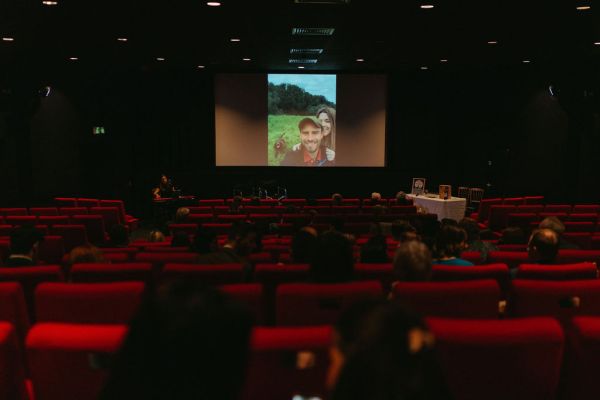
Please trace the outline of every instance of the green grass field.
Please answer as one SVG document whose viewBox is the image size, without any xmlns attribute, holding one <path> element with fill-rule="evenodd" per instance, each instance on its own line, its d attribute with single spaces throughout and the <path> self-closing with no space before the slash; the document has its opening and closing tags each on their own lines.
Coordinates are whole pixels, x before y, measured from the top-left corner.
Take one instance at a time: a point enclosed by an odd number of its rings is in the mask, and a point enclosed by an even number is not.
<svg viewBox="0 0 600 400">
<path fill-rule="evenodd" d="M 300 142 L 300 138 L 298 128 L 299 121 L 306 116 L 290 115 L 268 115 L 268 166 L 279 166 L 287 151 L 291 151 L 292 146 Z M 283 136 L 286 145 L 285 152 L 281 153 L 278 155 L 274 147 L 275 143 Z"/>
</svg>

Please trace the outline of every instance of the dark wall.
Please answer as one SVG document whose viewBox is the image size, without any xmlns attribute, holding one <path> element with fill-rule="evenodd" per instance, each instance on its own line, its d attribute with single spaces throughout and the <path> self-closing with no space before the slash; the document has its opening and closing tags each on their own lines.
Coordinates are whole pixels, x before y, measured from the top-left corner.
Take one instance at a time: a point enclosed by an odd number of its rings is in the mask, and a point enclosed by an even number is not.
<svg viewBox="0 0 600 400">
<path fill-rule="evenodd" d="M 386 168 L 289 169 L 245 168 L 214 168 L 214 120 L 212 75 L 208 72 L 145 68 L 140 70 L 86 69 L 85 73 L 71 68 L 46 77 L 15 76 L 20 80 L 33 82 L 4 95 L 0 115 L 0 165 L 6 185 L 2 198 L 5 203 L 45 203 L 55 195 L 77 195 L 124 198 L 133 206 L 147 202 L 160 173 L 168 173 L 184 192 L 204 196 L 229 196 L 236 187 L 248 192 L 253 186 L 286 186 L 289 196 L 324 195 L 339 192 L 347 196 L 366 196 L 374 190 L 389 195 L 409 188 L 413 176 L 426 177 L 431 190 L 442 184 L 485 187 L 490 195 L 543 194 L 555 201 L 598 201 L 600 196 L 598 159 L 600 155 L 600 125 L 595 95 L 585 82 L 570 81 L 567 74 L 561 77 L 563 91 L 559 97 L 552 97 L 548 89 L 550 75 L 531 66 L 510 68 L 455 69 L 389 73 Z M 36 89 L 47 82 L 54 90 L 48 98 L 38 98 Z M 92 126 L 105 126 L 106 136 L 92 136 Z"/>
</svg>

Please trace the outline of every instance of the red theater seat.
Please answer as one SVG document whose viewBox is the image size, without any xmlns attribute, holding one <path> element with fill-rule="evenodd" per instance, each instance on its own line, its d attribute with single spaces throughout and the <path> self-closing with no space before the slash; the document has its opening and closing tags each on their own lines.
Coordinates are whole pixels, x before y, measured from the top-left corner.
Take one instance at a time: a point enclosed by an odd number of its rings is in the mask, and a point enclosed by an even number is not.
<svg viewBox="0 0 600 400">
<path fill-rule="evenodd" d="M 567 280 L 590 279 L 596 279 L 598 272 L 596 265 L 593 263 L 581 263 L 577 264 L 548 265 L 532 264 L 521 264 L 517 271 L 517 279 L 532 279 L 555 280 Z"/>
<path fill-rule="evenodd" d="M 77 203 L 78 207 L 99 207 L 100 205 L 99 199 L 81 198 L 77 198 Z"/>
<path fill-rule="evenodd" d="M 459 282 L 397 282 L 392 289 L 393 297 L 401 300 L 409 304 L 422 315 L 439 317 L 493 319 L 499 316 L 499 302 L 501 298 L 499 285 L 496 281 L 490 279 Z"/>
<path fill-rule="evenodd" d="M 256 325 L 260 325 L 264 324 L 266 316 L 266 300 L 262 285 L 250 283 L 243 283 L 241 284 L 231 284 L 221 285 L 219 289 L 246 306 L 252 313 L 255 319 L 254 322 Z"/>
<path fill-rule="evenodd" d="M 600 280 L 551 281 L 533 280 L 523 280 L 517 279 L 512 282 L 512 294 L 509 304 L 511 312 L 514 316 L 520 317 L 539 316 L 552 316 L 567 322 L 572 316 L 583 315 L 600 315 Z"/>
<path fill-rule="evenodd" d="M 565 213 L 567 214 L 571 212 L 572 206 L 570 205 L 555 205 L 547 204 L 544 209 L 545 214 L 546 213 Z"/>
<path fill-rule="evenodd" d="M 256 281 L 266 285 L 275 286 L 282 283 L 301 282 L 308 280 L 309 272 L 309 264 L 289 264 L 285 265 L 281 264 L 257 264 L 255 268 L 254 277 Z"/>
<path fill-rule="evenodd" d="M 190 210 L 190 215 L 193 214 L 208 214 L 212 215 L 212 211 L 213 211 L 211 206 L 188 206 L 190 207 L 186 207 Z"/>
<path fill-rule="evenodd" d="M 193 224 L 201 224 L 213 222 L 214 218 L 212 213 L 209 213 L 205 214 L 189 214 L 187 218 L 186 217 L 186 222 Z"/>
<path fill-rule="evenodd" d="M 479 206 L 479 210 L 477 214 L 477 218 L 478 222 L 486 223 L 489 218 L 490 212 L 490 207 L 494 205 L 501 205 L 504 199 L 501 198 L 495 198 L 491 199 L 484 199 L 480 201 Z"/>
<path fill-rule="evenodd" d="M 521 264 L 529 262 L 529 256 L 527 252 L 501 251 L 492 251 L 488 253 L 488 263 L 493 264 L 502 263 L 508 265 L 509 268 L 517 268 Z"/>
<path fill-rule="evenodd" d="M 524 205 L 521 205 L 517 206 L 517 213 L 530 213 L 537 214 L 543 212 L 544 208 L 544 206 L 540 204 L 541 205 L 533 205 L 528 204 Z"/>
<path fill-rule="evenodd" d="M 360 281 L 369 280 L 379 280 L 386 291 L 390 289 L 392 283 L 395 279 L 393 268 L 391 263 L 375 264 L 377 263 L 356 263 L 354 269 L 354 273 L 355 279 Z"/>
<path fill-rule="evenodd" d="M 503 205 L 511 205 L 516 206 L 523 205 L 524 203 L 524 198 L 520 197 L 517 197 L 513 198 L 505 198 L 503 201 Z"/>
<path fill-rule="evenodd" d="M 492 279 L 496 280 L 502 289 L 507 289 L 509 282 L 509 270 L 507 264 L 490 264 L 486 265 L 464 268 L 457 268 L 456 266 L 434 265 L 432 269 L 432 281 L 460 281 L 475 280 Z"/>
<path fill-rule="evenodd" d="M 282 204 L 287 206 L 289 205 L 298 206 L 304 206 L 306 203 L 306 199 L 290 198 L 285 198 L 287 199 L 282 199 Z"/>
<path fill-rule="evenodd" d="M 137 309 L 141 302 L 144 289 L 144 284 L 140 282 L 120 282 L 116 283 L 43 283 L 38 286 L 35 293 L 36 318 L 38 322 L 54 322 L 84 324 L 127 324 Z"/>
<path fill-rule="evenodd" d="M 567 249 L 563 250 L 559 250 L 558 259 L 559 263 L 568 263 L 591 262 L 600 263 L 600 251 L 596 250 L 572 250 Z"/>
<path fill-rule="evenodd" d="M 60 225 L 67 225 L 69 222 L 69 217 L 67 216 L 39 216 L 38 219 L 38 223 L 41 224 L 49 226 Z"/>
<path fill-rule="evenodd" d="M 0 285 L 0 321 L 10 322 L 14 327 L 18 338 L 24 343 L 25 336 L 29 328 L 29 322 L 28 313 L 25 301 L 23 290 L 19 282 L 2 282 Z M 2 374 L 0 371 L 0 377 Z"/>
<path fill-rule="evenodd" d="M 167 263 L 161 275 L 161 281 L 167 281 L 175 279 L 188 280 L 195 280 L 203 284 L 210 285 L 217 285 L 239 283 L 244 282 L 244 270 L 242 264 L 221 264 L 209 265 L 183 264 Z"/>
<path fill-rule="evenodd" d="M 488 223 L 488 227 L 493 231 L 499 231 L 507 227 L 508 218 L 509 214 L 514 213 L 517 208 L 513 205 L 492 205 L 490 208 L 490 213 Z"/>
<path fill-rule="evenodd" d="M 59 210 L 60 215 L 72 216 L 77 215 L 83 215 L 88 214 L 88 208 L 86 207 L 61 207 Z"/>
<path fill-rule="evenodd" d="M 37 217 L 35 216 L 26 216 L 10 215 L 5 217 L 5 222 L 13 226 L 30 225 L 35 225 L 37 222 Z"/>
<path fill-rule="evenodd" d="M 5 237 L 9 237 L 13 229 L 12 225 L 11 225 L 3 224 L 5 225 L 0 225 L 0 236 Z"/>
<path fill-rule="evenodd" d="M 27 338 L 27 359 L 36 400 L 96 399 L 100 392 L 108 375 L 108 369 L 99 366 L 104 356 L 115 354 L 119 348 L 127 332 L 126 326 L 103 326 L 45 323 L 36 325 L 32 328 Z"/>
<path fill-rule="evenodd" d="M 593 232 L 595 231 L 596 223 L 594 222 L 566 222 L 564 223 L 566 230 L 566 232 Z"/>
<path fill-rule="evenodd" d="M 576 214 L 581 213 L 596 213 L 596 214 L 600 213 L 600 205 L 596 204 L 586 204 L 584 205 L 574 205 L 572 209 L 572 213 Z"/>
<path fill-rule="evenodd" d="M 494 320 L 490 321 L 441 319 L 430 318 L 426 320 L 436 339 L 436 352 L 451 393 L 455 399 L 518 400 L 545 399 L 555 399 L 557 394 L 564 346 L 564 335 L 558 323 L 551 318 L 535 318 L 515 320 Z"/>
<path fill-rule="evenodd" d="M 76 198 L 64 197 L 58 197 L 54 198 L 54 203 L 59 207 L 77 207 L 77 200 Z"/>
<path fill-rule="evenodd" d="M 73 265 L 70 272 L 70 277 L 73 282 L 88 283 L 108 282 L 131 281 L 138 281 L 147 282 L 152 279 L 152 263 L 115 263 L 107 264 L 91 263 L 87 264 L 83 263 Z"/>
<path fill-rule="evenodd" d="M 44 236 L 44 240 L 39 244 L 39 251 L 38 256 L 40 260 L 47 264 L 60 264 L 65 253 L 65 247 L 63 238 L 60 236 L 52 235 Z"/>
<path fill-rule="evenodd" d="M 198 200 L 198 205 L 201 206 L 223 206 L 225 203 L 223 199 L 200 199 L 202 200 Z"/>
<path fill-rule="evenodd" d="M 75 215 L 70 217 L 70 221 L 72 224 L 85 226 L 87 237 L 90 242 L 96 245 L 104 244 L 105 240 L 105 227 L 103 217 L 98 215 Z"/>
<path fill-rule="evenodd" d="M 544 200 L 544 196 L 525 196 L 524 199 L 524 201 L 526 205 L 530 205 L 534 204 L 536 205 L 543 204 Z"/>
<path fill-rule="evenodd" d="M 20 208 L 0 208 L 0 215 L 7 216 L 28 216 L 27 209 L 25 208 L 18 207 Z"/>
<path fill-rule="evenodd" d="M 100 200 L 100 207 L 116 207 L 119 211 L 119 223 L 122 224 L 127 224 L 127 217 L 124 202 L 121 200 Z"/>
<path fill-rule="evenodd" d="M 198 258 L 198 254 L 194 253 L 183 253 L 179 252 L 173 253 L 147 253 L 144 252 L 136 254 L 135 259 L 136 262 L 141 262 L 152 263 L 155 270 L 159 268 L 166 263 L 183 263 L 192 264 L 196 262 Z"/>
<path fill-rule="evenodd" d="M 95 215 L 99 215 L 103 218 L 106 231 L 108 231 L 115 225 L 122 224 L 120 220 L 120 215 L 118 207 L 90 207 L 89 214 Z"/>
<path fill-rule="evenodd" d="M 232 223 L 206 223 L 202 225 L 202 227 L 213 232 L 218 235 L 224 235 L 228 234 L 232 227 Z"/>
<path fill-rule="evenodd" d="M 25 370 L 23 364 L 22 346 L 15 330 L 12 324 L 3 320 L 0 324 L 0 399 L 13 400 L 29 400 L 26 394 L 25 379 Z"/>
<path fill-rule="evenodd" d="M 59 216 L 57 207 L 38 207 L 36 208 L 30 208 L 29 211 L 29 215 L 38 216 Z"/>
<path fill-rule="evenodd" d="M 384 297 L 381 282 L 373 281 L 330 284 L 293 283 L 280 285 L 277 289 L 276 296 L 276 320 L 278 325 L 314 325 L 331 324 L 337 321 L 340 314 L 348 305 L 364 299 Z"/>
<path fill-rule="evenodd" d="M 568 221 L 571 222 L 590 222 L 594 224 L 595 225 L 598 219 L 598 213 L 571 213 L 568 217 Z"/>
<path fill-rule="evenodd" d="M 598 385 L 598 372 L 600 369 L 600 317 L 577 317 L 573 319 L 573 331 L 568 344 L 563 379 L 564 386 L 562 396 L 563 399 L 574 400 L 579 400 L 596 399 L 600 398 L 600 385 Z"/>
<path fill-rule="evenodd" d="M 260 327 L 254 329 L 251 342 L 251 351 L 246 380 L 241 399 L 246 400 L 269 400 L 292 399 L 299 394 L 307 398 L 324 398 L 327 394 L 325 386 L 327 370 L 329 364 L 328 349 L 332 340 L 332 331 L 330 327 L 322 327 L 274 328 Z M 307 359 L 311 362 L 301 362 Z"/>
</svg>

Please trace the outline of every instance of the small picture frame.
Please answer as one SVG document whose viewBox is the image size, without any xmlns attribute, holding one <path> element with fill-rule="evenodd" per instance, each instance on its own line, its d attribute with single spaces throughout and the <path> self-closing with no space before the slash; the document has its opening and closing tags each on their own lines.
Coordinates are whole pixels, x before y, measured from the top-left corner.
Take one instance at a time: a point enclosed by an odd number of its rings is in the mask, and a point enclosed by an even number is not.
<svg viewBox="0 0 600 400">
<path fill-rule="evenodd" d="M 425 193 L 426 183 L 426 179 L 424 178 L 413 178 L 412 186 L 411 190 L 411 194 L 417 195 L 421 195 Z"/>
<path fill-rule="evenodd" d="M 452 196 L 452 192 L 451 185 L 439 185 L 439 197 L 440 199 L 444 199 L 446 200 L 451 198 Z"/>
</svg>

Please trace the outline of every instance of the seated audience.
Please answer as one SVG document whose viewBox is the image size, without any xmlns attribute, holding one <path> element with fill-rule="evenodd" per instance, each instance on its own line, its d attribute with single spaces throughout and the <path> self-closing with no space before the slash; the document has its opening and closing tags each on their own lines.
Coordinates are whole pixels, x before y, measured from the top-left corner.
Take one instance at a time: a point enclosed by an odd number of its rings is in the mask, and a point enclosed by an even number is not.
<svg viewBox="0 0 600 400">
<path fill-rule="evenodd" d="M 406 197 L 406 193 L 402 191 L 401 191 L 397 193 L 395 197 L 396 199 L 396 205 L 400 206 L 404 206 L 413 205 L 413 201 Z"/>
<path fill-rule="evenodd" d="M 350 281 L 353 277 L 354 261 L 352 244 L 343 234 L 334 231 L 330 231 L 324 233 L 318 237 L 314 256 L 310 265 L 310 274 L 313 281 L 319 283 L 333 283 Z"/>
<path fill-rule="evenodd" d="M 391 234 L 395 240 L 400 243 L 412 240 L 420 240 L 415 227 L 405 220 L 394 220 L 391 225 Z"/>
<path fill-rule="evenodd" d="M 171 247 L 190 247 L 191 245 L 188 233 L 184 231 L 179 230 L 173 232 L 171 243 Z"/>
<path fill-rule="evenodd" d="M 332 205 L 335 206 L 342 206 L 343 204 L 343 199 L 342 195 L 338 193 L 334 193 L 332 196 Z"/>
<path fill-rule="evenodd" d="M 33 266 L 37 264 L 37 260 L 39 245 L 44 240 L 44 234 L 31 225 L 24 225 L 13 229 L 10 235 L 10 254 L 4 263 L 6 267 Z"/>
<path fill-rule="evenodd" d="M 453 219 L 449 218 L 443 218 L 440 222 L 440 226 L 444 226 L 448 225 L 457 226 L 459 225 L 457 221 Z"/>
<path fill-rule="evenodd" d="M 386 237 L 382 233 L 380 224 L 375 223 L 371 225 L 371 236 L 366 243 L 361 246 L 360 253 L 360 261 L 363 263 L 385 263 L 389 262 L 387 251 L 387 244 Z"/>
<path fill-rule="evenodd" d="M 482 262 L 486 262 L 490 251 L 494 251 L 498 250 L 496 246 L 492 243 L 481 240 L 480 235 L 480 229 L 477 221 L 471 218 L 464 218 L 460 221 L 459 226 L 460 228 L 464 229 L 467 234 L 467 251 L 473 251 L 480 252 Z"/>
<path fill-rule="evenodd" d="M 188 217 L 190 213 L 190 212 L 189 208 L 185 207 L 181 207 L 177 209 L 175 216 L 175 223 L 181 223 L 185 222 Z"/>
<path fill-rule="evenodd" d="M 190 250 L 199 254 L 206 254 L 217 251 L 218 249 L 217 235 L 214 232 L 201 227 L 199 227 L 193 239 Z"/>
<path fill-rule="evenodd" d="M 291 243 L 291 258 L 293 263 L 306 264 L 310 263 L 314 255 L 316 247 L 318 234 L 316 230 L 312 227 L 308 226 L 300 229 L 294 236 Z"/>
<path fill-rule="evenodd" d="M 246 309 L 222 293 L 210 288 L 201 288 L 191 281 L 179 281 L 149 293 L 132 322 L 123 345 L 112 363 L 109 376 L 99 399 L 154 399 L 158 400 L 177 399 L 214 399 L 237 400 L 244 381 L 252 323 L 252 318 Z"/>
<path fill-rule="evenodd" d="M 370 205 L 374 206 L 380 204 L 381 202 L 382 197 L 380 193 L 376 192 L 373 192 L 371 195 L 370 201 Z"/>
<path fill-rule="evenodd" d="M 245 264 L 249 267 L 248 256 L 255 250 L 258 236 L 257 230 L 254 224 L 246 222 L 239 222 L 233 224 L 228 236 L 227 242 L 219 249 L 210 253 L 198 256 L 197 264 L 216 264 L 239 263 Z"/>
<path fill-rule="evenodd" d="M 69 255 L 69 264 L 73 265 L 83 263 L 101 263 L 105 262 L 103 254 L 101 250 L 97 247 L 91 244 L 85 244 L 87 245 L 78 246 L 72 249 Z"/>
<path fill-rule="evenodd" d="M 502 234 L 499 240 L 498 239 L 498 244 L 516 245 L 521 244 L 526 244 L 527 240 L 525 235 L 523 231 L 520 227 L 508 227 L 503 229 L 501 233 Z"/>
<path fill-rule="evenodd" d="M 237 195 L 235 196 L 234 196 L 230 205 L 230 213 L 235 214 L 237 214 L 240 210 L 242 206 L 243 202 L 243 200 L 242 196 Z"/>
<path fill-rule="evenodd" d="M 434 264 L 460 266 L 473 266 L 474 264 L 466 260 L 460 258 L 461 253 L 467 246 L 467 235 L 464 229 L 451 225 L 447 225 L 441 227 L 436 237 L 435 246 L 436 259 L 434 260 Z"/>
<path fill-rule="evenodd" d="M 161 242 L 165 242 L 166 240 L 165 235 L 159 230 L 153 230 L 149 233 L 148 240 L 150 242 L 156 243 Z"/>
<path fill-rule="evenodd" d="M 127 229 L 124 225 L 118 224 L 112 226 L 109 230 L 108 234 L 109 238 L 107 245 L 110 247 L 128 247 L 129 243 L 129 235 Z"/>
<path fill-rule="evenodd" d="M 436 360 L 433 350 L 435 339 L 421 318 L 398 302 L 391 302 L 383 304 L 368 304 L 360 309 L 350 308 L 335 327 L 334 342 L 330 350 L 331 360 L 327 382 L 330 387 L 334 387 L 331 400 L 379 400 L 402 399 L 442 400 L 450 398 L 441 369 Z"/>
<path fill-rule="evenodd" d="M 550 229 L 538 229 L 532 233 L 528 245 L 529 259 L 533 262 L 540 264 L 552 264 L 556 263 L 559 247 L 559 237 L 557 233 Z"/>
<path fill-rule="evenodd" d="M 539 225 L 539 229 L 550 229 L 554 231 L 558 235 L 559 241 L 559 249 L 579 249 L 579 246 L 569 242 L 564 239 L 563 235 L 565 231 L 565 225 L 561 222 L 559 218 L 552 216 L 544 219 Z"/>
<path fill-rule="evenodd" d="M 430 251 L 424 243 L 414 240 L 401 243 L 396 251 L 393 261 L 393 269 L 396 280 L 401 281 L 428 281 L 431 279 L 432 267 L 432 256 Z"/>
</svg>

